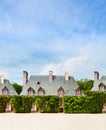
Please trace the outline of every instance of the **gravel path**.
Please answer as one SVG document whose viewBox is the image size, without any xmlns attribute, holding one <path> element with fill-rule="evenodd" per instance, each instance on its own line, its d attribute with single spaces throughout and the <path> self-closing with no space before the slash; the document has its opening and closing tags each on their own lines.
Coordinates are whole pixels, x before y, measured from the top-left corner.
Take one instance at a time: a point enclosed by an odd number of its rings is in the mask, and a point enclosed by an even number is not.
<svg viewBox="0 0 106 130">
<path fill-rule="evenodd" d="M 106 114 L 65 114 L 61 113 L 57 114 L 46 114 L 36 113 L 24 114 L 6 113 L 0 113 L 0 130 L 106 130 Z"/>
</svg>

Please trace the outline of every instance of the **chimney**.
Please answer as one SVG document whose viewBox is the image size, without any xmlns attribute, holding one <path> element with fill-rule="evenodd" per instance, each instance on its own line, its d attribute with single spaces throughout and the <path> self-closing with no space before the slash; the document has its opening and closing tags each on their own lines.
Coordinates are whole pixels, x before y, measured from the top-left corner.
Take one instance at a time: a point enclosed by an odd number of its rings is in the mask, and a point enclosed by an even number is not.
<svg viewBox="0 0 106 130">
<path fill-rule="evenodd" d="M 4 84 L 4 75 L 0 75 L 0 83 L 3 84 Z"/>
<path fill-rule="evenodd" d="M 49 71 L 49 81 L 52 81 L 53 77 L 53 71 Z"/>
<path fill-rule="evenodd" d="M 23 71 L 23 88 L 25 86 L 28 80 L 28 72 L 27 71 Z"/>
<path fill-rule="evenodd" d="M 99 73 L 96 71 L 94 71 L 94 81 L 100 80 L 99 79 Z"/>
<path fill-rule="evenodd" d="M 67 72 L 69 71 L 65 72 L 65 80 L 68 81 L 69 79 L 69 72 Z"/>
</svg>

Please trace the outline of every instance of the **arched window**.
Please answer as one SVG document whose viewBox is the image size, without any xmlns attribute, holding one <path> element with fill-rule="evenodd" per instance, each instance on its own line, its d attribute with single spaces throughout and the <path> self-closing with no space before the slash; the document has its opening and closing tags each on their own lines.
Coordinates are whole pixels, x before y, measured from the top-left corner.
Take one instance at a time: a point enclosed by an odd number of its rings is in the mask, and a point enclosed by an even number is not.
<svg viewBox="0 0 106 130">
<path fill-rule="evenodd" d="M 8 90 L 5 86 L 2 91 L 2 94 L 6 96 L 8 95 Z"/>
<path fill-rule="evenodd" d="M 105 89 L 105 85 L 102 83 L 100 83 L 99 86 L 99 91 L 104 91 Z"/>
<path fill-rule="evenodd" d="M 34 93 L 34 89 L 30 87 L 28 90 L 28 95 L 33 96 L 35 92 Z"/>
<path fill-rule="evenodd" d="M 61 98 L 64 94 L 64 91 L 62 87 L 61 86 L 58 90 L 58 94 Z"/>
<path fill-rule="evenodd" d="M 79 96 L 81 95 L 81 88 L 77 88 L 76 91 L 76 95 Z"/>
<path fill-rule="evenodd" d="M 43 88 L 40 87 L 38 90 L 38 94 L 39 96 L 43 96 L 44 95 L 44 91 Z"/>
</svg>

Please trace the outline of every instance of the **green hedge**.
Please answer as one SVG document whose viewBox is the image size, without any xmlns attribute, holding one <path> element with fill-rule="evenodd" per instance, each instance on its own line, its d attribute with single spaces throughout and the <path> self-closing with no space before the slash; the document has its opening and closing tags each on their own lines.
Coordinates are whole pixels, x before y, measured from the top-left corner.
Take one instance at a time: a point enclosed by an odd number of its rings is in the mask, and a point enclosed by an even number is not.
<svg viewBox="0 0 106 130">
<path fill-rule="evenodd" d="M 102 94 L 100 93 L 93 93 L 88 96 L 64 96 L 63 99 L 63 105 L 64 113 L 102 113 L 103 99 Z"/>
<path fill-rule="evenodd" d="M 0 96 L 0 113 L 5 112 L 7 101 L 8 103 L 8 98 L 5 96 Z"/>
<path fill-rule="evenodd" d="M 103 95 L 103 100 L 105 106 L 106 104 L 106 92 L 104 92 Z"/>
<path fill-rule="evenodd" d="M 59 97 L 57 96 L 39 96 L 35 97 L 35 102 L 34 102 L 38 107 L 40 112 L 43 113 L 56 113 L 60 111 L 59 102 Z"/>
<path fill-rule="evenodd" d="M 56 96 L 23 96 L 12 96 L 7 97 L 3 96 L 0 96 L 0 112 L 5 112 L 7 102 L 8 104 L 9 102 L 12 106 L 15 113 L 29 113 L 31 112 L 31 108 L 33 103 L 36 104 L 39 109 L 40 112 L 43 113 L 55 113 L 60 112 L 60 97 Z M 62 97 L 63 103 L 63 109 L 64 113 L 101 113 L 102 111 L 103 105 L 106 104 L 106 93 L 100 92 L 90 92 L 86 95 L 88 96 L 64 96 Z"/>
<path fill-rule="evenodd" d="M 33 100 L 33 97 L 29 96 L 13 96 L 15 97 L 11 97 L 10 102 L 10 103 L 13 107 L 15 109 L 13 109 L 15 113 L 30 113 L 31 111 L 32 104 Z"/>
<path fill-rule="evenodd" d="M 41 113 L 44 112 L 51 112 L 49 113 L 59 112 L 59 97 L 57 96 L 34 96 L 36 97 L 28 96 L 13 96 L 15 97 L 11 97 L 10 102 L 14 109 L 14 112 L 17 113 L 27 113 L 31 112 L 32 103 L 36 104 L 39 109 Z"/>
</svg>

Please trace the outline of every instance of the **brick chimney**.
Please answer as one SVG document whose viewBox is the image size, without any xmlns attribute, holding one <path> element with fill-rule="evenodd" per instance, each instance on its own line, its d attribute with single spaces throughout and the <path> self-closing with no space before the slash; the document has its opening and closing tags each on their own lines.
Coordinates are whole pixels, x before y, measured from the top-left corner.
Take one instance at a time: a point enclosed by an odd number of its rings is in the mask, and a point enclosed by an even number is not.
<svg viewBox="0 0 106 130">
<path fill-rule="evenodd" d="M 4 84 L 4 75 L 0 75 L 0 83 L 3 84 Z"/>
<path fill-rule="evenodd" d="M 25 86 L 28 80 L 28 72 L 27 71 L 23 71 L 23 88 Z"/>
<path fill-rule="evenodd" d="M 53 77 L 53 71 L 49 71 L 49 81 L 52 81 Z"/>
<path fill-rule="evenodd" d="M 68 81 L 69 79 L 69 72 L 67 72 L 69 71 L 65 72 L 65 80 Z"/>
<path fill-rule="evenodd" d="M 98 80 L 99 80 L 99 73 L 96 71 L 94 71 L 94 82 Z"/>
</svg>

